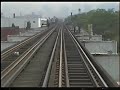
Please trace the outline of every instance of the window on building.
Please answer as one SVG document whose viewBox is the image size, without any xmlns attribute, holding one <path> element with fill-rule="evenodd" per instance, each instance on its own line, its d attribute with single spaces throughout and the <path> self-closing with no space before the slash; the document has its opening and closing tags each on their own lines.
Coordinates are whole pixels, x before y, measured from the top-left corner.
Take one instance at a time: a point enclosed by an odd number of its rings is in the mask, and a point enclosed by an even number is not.
<svg viewBox="0 0 120 90">
<path fill-rule="evenodd" d="M 32 22 L 35 23 L 35 21 Z"/>
</svg>

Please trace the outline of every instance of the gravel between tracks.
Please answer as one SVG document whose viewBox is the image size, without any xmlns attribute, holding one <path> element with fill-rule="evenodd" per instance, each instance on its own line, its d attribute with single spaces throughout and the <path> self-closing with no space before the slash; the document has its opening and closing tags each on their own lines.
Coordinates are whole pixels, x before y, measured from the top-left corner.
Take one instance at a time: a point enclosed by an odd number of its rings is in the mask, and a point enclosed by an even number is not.
<svg viewBox="0 0 120 90">
<path fill-rule="evenodd" d="M 55 81 L 56 67 L 57 59 L 59 59 L 60 49 L 60 34 L 59 37 L 58 42 L 56 47 L 54 59 L 52 65 L 51 73 L 50 74 L 50 78 L 48 83 L 48 87 L 57 87 L 55 85 Z"/>
</svg>

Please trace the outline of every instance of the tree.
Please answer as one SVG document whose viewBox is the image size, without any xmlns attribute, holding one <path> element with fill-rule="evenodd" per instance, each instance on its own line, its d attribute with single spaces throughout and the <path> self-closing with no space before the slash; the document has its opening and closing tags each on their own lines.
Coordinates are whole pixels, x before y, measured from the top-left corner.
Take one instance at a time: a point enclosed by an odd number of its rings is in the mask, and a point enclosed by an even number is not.
<svg viewBox="0 0 120 90">
<path fill-rule="evenodd" d="M 118 43 L 118 47 L 119 45 L 119 15 L 120 11 L 114 11 L 113 7 L 112 9 L 104 10 L 106 9 L 101 9 L 97 8 L 99 9 L 89 11 L 89 12 L 82 13 L 75 15 L 72 16 L 72 20 L 74 24 L 74 25 L 79 26 L 80 26 L 85 30 L 87 31 L 88 27 L 88 24 L 92 24 L 93 26 L 93 32 L 94 34 L 103 35 L 103 39 L 105 40 L 109 39 L 112 40 L 116 40 Z M 69 23 L 69 17 L 64 20 L 67 20 Z M 79 9 L 78 10 L 79 12 Z M 120 50 L 119 51 L 120 53 Z"/>
</svg>

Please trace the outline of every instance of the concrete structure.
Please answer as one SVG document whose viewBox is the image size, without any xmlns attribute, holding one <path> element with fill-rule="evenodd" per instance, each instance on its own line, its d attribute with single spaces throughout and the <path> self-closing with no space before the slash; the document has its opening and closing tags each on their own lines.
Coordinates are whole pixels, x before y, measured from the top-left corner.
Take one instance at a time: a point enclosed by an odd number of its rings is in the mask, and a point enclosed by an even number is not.
<svg viewBox="0 0 120 90">
<path fill-rule="evenodd" d="M 88 31 L 90 31 L 90 34 L 86 31 L 81 28 L 81 29 L 80 33 L 75 34 L 75 36 L 79 39 L 77 40 L 84 41 L 102 41 L 102 35 L 93 35 L 92 24 L 88 24 Z"/>
<path fill-rule="evenodd" d="M 93 36 L 93 33 L 92 24 L 88 24 L 88 31 L 90 31 L 90 35 Z"/>
<path fill-rule="evenodd" d="M 18 42 L 13 42 L 5 41 L 1 41 L 1 51 L 2 51 L 7 48 L 17 43 Z"/>
<path fill-rule="evenodd" d="M 1 41 L 1 51 L 2 51 L 7 48 L 17 43 L 18 42 L 30 37 L 31 36 L 39 32 L 41 32 L 46 29 L 47 29 L 47 27 L 44 27 L 40 28 L 36 28 L 32 30 L 28 30 L 25 32 L 20 32 L 20 34 L 18 35 L 8 35 L 7 37 L 8 41 Z"/>
<path fill-rule="evenodd" d="M 75 36 L 79 39 L 77 40 L 84 41 L 102 41 L 102 35 L 93 35 L 92 27 L 91 23 L 90 25 L 88 25 L 90 29 L 91 33 L 90 34 L 84 30 L 82 28 L 80 32 L 81 33 L 76 33 Z"/>
<path fill-rule="evenodd" d="M 29 37 L 30 36 L 26 36 L 14 35 L 8 35 L 8 40 L 6 41 L 13 42 L 22 41 L 23 40 Z"/>
<path fill-rule="evenodd" d="M 71 26 L 69 27 L 71 30 L 75 35 L 76 36 L 80 36 L 89 35 L 89 33 L 82 28 L 81 27 L 80 32 L 79 34 L 78 27 L 74 27 L 76 28 L 75 33 L 74 30 L 72 29 L 75 29 Z"/>
<path fill-rule="evenodd" d="M 31 36 L 35 34 L 35 32 L 30 33 L 32 32 L 26 32 L 24 33 L 20 33 L 19 37 L 20 36 Z M 12 35 L 9 35 L 8 38 L 11 37 L 12 37 L 12 36 Z M 13 34 L 13 36 L 13 38 L 14 36 Z"/>
<path fill-rule="evenodd" d="M 36 30 L 32 29 L 34 30 L 29 30 L 24 33 L 20 33 L 20 35 L 8 35 L 7 37 L 7 41 L 11 42 L 11 41 L 15 42 L 16 41 L 21 41 L 37 33 L 43 31 L 41 30 Z"/>
<path fill-rule="evenodd" d="M 108 73 L 116 82 L 120 82 L 120 67 L 119 69 L 120 65 L 119 67 L 120 63 L 119 57 L 120 57 L 119 55 L 94 55 L 94 56 L 96 60 Z"/>
<path fill-rule="evenodd" d="M 79 39 L 77 40 L 84 41 L 102 41 L 102 35 L 95 35 L 91 36 L 87 35 L 77 35 L 75 36 Z"/>
<path fill-rule="evenodd" d="M 92 37 L 91 35 L 90 41 L 102 41 L 102 35 L 93 35 Z"/>
<path fill-rule="evenodd" d="M 91 54 L 117 54 L 117 41 L 84 41 L 84 46 L 88 49 Z"/>
<path fill-rule="evenodd" d="M 117 54 L 117 41 L 102 41 L 102 35 L 93 35 L 92 29 L 92 25 L 90 25 L 92 24 L 88 25 L 89 29 L 91 32 L 90 36 L 85 30 L 81 29 L 81 33 L 75 34 L 75 35 L 80 42 L 83 42 L 83 45 L 88 49 L 91 54 Z"/>
</svg>

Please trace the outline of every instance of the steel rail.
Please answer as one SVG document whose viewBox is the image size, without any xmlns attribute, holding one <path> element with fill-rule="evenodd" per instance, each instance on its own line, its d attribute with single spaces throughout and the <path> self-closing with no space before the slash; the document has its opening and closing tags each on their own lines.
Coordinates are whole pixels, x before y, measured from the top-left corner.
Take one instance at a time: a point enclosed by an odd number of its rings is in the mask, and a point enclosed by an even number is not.
<svg viewBox="0 0 120 90">
<path fill-rule="evenodd" d="M 62 37 L 64 37 L 62 36 L 62 29 L 61 29 L 60 61 L 59 62 L 61 62 L 59 63 L 59 83 L 58 83 L 59 84 L 58 87 L 62 87 L 62 59 L 63 57 L 62 57 L 62 52 L 63 52 L 62 49 L 63 48 L 63 43 L 62 43 L 63 41 L 62 41 Z M 63 27 L 62 27 L 63 28 Z"/>
<path fill-rule="evenodd" d="M 31 37 L 26 39 L 22 42 L 11 48 L 1 54 L 1 60 L 3 60 L 5 58 L 15 50 L 23 46 L 27 43 L 31 41 L 33 39 L 45 32 L 47 30 L 43 31 L 34 35 Z M 57 27 L 57 26 L 56 25 L 56 27 Z"/>
<path fill-rule="evenodd" d="M 64 32 L 63 34 L 63 43 L 64 47 L 63 45 L 64 49 L 63 48 L 64 52 L 64 57 L 65 61 L 64 59 L 65 65 L 65 71 L 66 83 L 66 87 L 70 87 L 68 74 L 68 69 L 67 65 L 68 67 L 67 63 L 67 59 L 66 52 L 65 45 Z"/>
<path fill-rule="evenodd" d="M 89 59 L 88 57 L 81 47 L 77 41 L 71 33 L 67 27 L 66 28 L 69 32 L 69 33 L 72 37 L 73 39 L 76 43 L 82 52 L 83 54 L 86 58 L 89 63 L 97 75 L 102 82 L 105 87 L 109 87 L 108 86 L 101 76 L 92 63 Z"/>
<path fill-rule="evenodd" d="M 54 57 L 56 48 L 58 41 L 58 40 L 60 33 L 60 29 L 59 29 L 57 37 L 55 42 L 54 47 L 52 51 L 52 52 L 49 63 L 47 69 L 45 76 L 45 79 L 44 79 L 42 87 L 47 87 L 48 85 L 49 78 L 50 76 L 50 72 L 52 68 L 52 64 Z"/>
<path fill-rule="evenodd" d="M 1 85 L 2 87 L 9 86 L 10 83 L 12 79 L 14 79 L 19 72 L 20 74 L 21 68 L 22 70 L 24 66 L 25 68 L 25 66 L 28 62 L 29 60 L 37 50 L 47 39 L 54 31 L 56 28 L 55 28 L 52 30 L 44 37 L 36 44 L 28 51 L 27 52 L 27 53 L 23 55 L 20 59 L 9 65 L 9 67 L 2 71 L 1 76 Z"/>
</svg>

